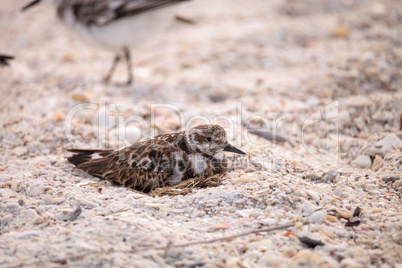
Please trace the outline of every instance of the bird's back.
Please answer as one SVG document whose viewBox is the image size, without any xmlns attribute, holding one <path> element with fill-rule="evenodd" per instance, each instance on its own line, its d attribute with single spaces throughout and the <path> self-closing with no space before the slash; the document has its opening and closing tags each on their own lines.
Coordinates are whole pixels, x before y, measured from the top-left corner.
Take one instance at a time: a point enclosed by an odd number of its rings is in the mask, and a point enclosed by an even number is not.
<svg viewBox="0 0 402 268">
<path fill-rule="evenodd" d="M 158 187 L 162 187 L 169 184 L 171 179 L 175 175 L 175 170 L 177 155 L 187 155 L 180 147 L 181 139 L 180 133 L 157 136 L 158 137 L 137 143 L 119 150 L 82 150 L 78 149 L 68 150 L 75 154 L 67 159 L 70 162 L 91 175 L 111 181 L 114 183 L 146 192 Z"/>
</svg>

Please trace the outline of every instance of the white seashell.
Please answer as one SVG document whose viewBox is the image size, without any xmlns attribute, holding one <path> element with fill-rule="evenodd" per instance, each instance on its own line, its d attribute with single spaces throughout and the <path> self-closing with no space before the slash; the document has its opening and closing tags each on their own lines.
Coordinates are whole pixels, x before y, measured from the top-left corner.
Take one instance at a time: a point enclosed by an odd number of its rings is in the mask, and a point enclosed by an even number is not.
<svg viewBox="0 0 402 268">
<path fill-rule="evenodd" d="M 328 193 L 325 189 L 320 186 L 316 185 L 314 185 L 314 187 L 320 194 L 324 195 L 324 196 L 328 194 Z"/>
<path fill-rule="evenodd" d="M 247 218 L 250 217 L 250 216 L 252 212 L 252 210 L 239 210 L 234 213 L 238 216 Z"/>
<path fill-rule="evenodd" d="M 37 196 L 41 194 L 41 192 L 42 194 L 45 188 L 43 184 L 41 184 L 31 190 L 29 193 L 29 195 L 33 196 Z"/>
<path fill-rule="evenodd" d="M 342 209 L 336 209 L 337 214 L 341 217 L 345 219 L 350 219 L 353 215 L 354 214 L 350 211 L 349 211 Z"/>
<path fill-rule="evenodd" d="M 262 255 L 258 261 L 258 265 L 260 265 L 264 267 L 278 266 L 279 265 L 282 263 L 284 263 L 284 259 L 282 258 L 280 254 L 275 254 L 271 252 L 267 252 L 269 253 L 265 253 L 263 256 Z"/>
<path fill-rule="evenodd" d="M 373 166 L 373 170 L 377 171 L 377 170 L 381 168 L 384 162 L 384 160 L 378 155 L 376 155 L 374 161 Z"/>
<path fill-rule="evenodd" d="M 10 187 L 13 191 L 17 192 L 18 188 L 18 182 L 15 180 L 14 179 L 11 183 L 11 187 Z"/>
<path fill-rule="evenodd" d="M 305 192 L 311 196 L 317 203 L 320 201 L 320 197 L 318 193 L 312 190 L 305 190 Z"/>
<path fill-rule="evenodd" d="M 366 155 L 359 155 L 355 160 L 351 161 L 351 164 L 356 167 L 361 168 L 367 168 L 371 166 L 371 160 L 370 156 Z"/>
<path fill-rule="evenodd" d="M 396 190 L 398 190 L 402 192 L 402 179 L 398 180 L 394 182 L 392 187 Z"/>
<path fill-rule="evenodd" d="M 26 217 L 32 220 L 34 220 L 38 218 L 39 216 L 34 209 L 26 209 L 28 210 L 24 210 L 23 212 Z"/>
<path fill-rule="evenodd" d="M 326 211 L 320 210 L 322 211 L 318 211 L 314 212 L 311 216 L 310 214 L 310 218 L 312 222 L 312 223 L 319 224 L 323 223 L 325 220 L 327 215 Z"/>
<path fill-rule="evenodd" d="M 391 133 L 389 134 L 381 140 L 375 144 L 375 148 L 376 148 L 380 149 L 383 153 L 387 151 L 392 149 L 392 147 L 395 147 L 399 146 L 402 142 L 394 133 Z"/>
<path fill-rule="evenodd" d="M 47 194 L 46 196 L 45 194 L 42 198 L 42 199 L 45 203 L 47 205 L 53 204 L 54 201 L 51 195 Z"/>
<path fill-rule="evenodd" d="M 27 153 L 28 151 L 28 149 L 24 147 L 17 147 L 13 149 L 12 152 L 15 155 L 19 157 Z"/>
</svg>

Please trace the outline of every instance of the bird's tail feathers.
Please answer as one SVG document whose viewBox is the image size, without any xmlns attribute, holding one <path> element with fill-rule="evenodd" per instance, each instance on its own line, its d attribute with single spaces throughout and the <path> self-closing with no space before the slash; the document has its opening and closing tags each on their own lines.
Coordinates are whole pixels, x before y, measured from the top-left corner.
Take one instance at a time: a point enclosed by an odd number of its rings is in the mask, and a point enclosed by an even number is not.
<svg viewBox="0 0 402 268">
<path fill-rule="evenodd" d="M 68 161 L 76 166 L 80 166 L 78 165 L 91 161 L 89 160 L 102 159 L 110 154 L 110 153 L 114 151 L 110 149 L 69 149 L 66 151 L 73 153 L 73 155 L 68 157 L 67 159 Z"/>
</svg>

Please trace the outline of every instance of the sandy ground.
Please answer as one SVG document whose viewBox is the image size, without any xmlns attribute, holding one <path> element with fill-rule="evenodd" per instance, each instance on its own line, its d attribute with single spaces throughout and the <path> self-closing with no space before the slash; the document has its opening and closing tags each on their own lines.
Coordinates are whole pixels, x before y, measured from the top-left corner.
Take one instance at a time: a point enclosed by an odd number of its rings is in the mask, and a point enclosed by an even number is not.
<svg viewBox="0 0 402 268">
<path fill-rule="evenodd" d="M 133 50 L 136 84 L 130 87 L 104 86 L 101 81 L 114 55 L 87 46 L 57 22 L 51 6 L 43 5 L 23 14 L 19 13 L 20 1 L 2 0 L 0 8 L 0 51 L 17 56 L 10 68 L 0 68 L 0 151 L 0 267 L 34 266 L 47 267 L 73 266 L 128 267 L 323 267 L 402 267 L 402 151 L 401 141 L 402 81 L 402 7 L 398 1 L 311 1 L 243 1 L 237 0 L 197 1 L 182 7 L 179 13 L 197 21 L 195 27 L 176 23 L 146 44 Z M 218 187 L 196 189 L 187 195 L 154 197 L 109 185 L 74 168 L 65 160 L 65 149 L 79 147 L 117 147 L 123 144 L 122 132 L 130 142 L 149 135 L 177 131 L 186 124 L 173 108 L 180 109 L 186 121 L 200 115 L 228 127 L 232 143 L 248 153 L 247 157 L 230 157 L 235 165 Z M 251 134 L 242 125 L 251 115 L 260 115 L 252 123 L 261 127 L 263 118 L 269 119 L 274 130 L 294 144 L 276 144 Z M 284 224 L 294 224 L 287 229 L 271 232 L 259 232 L 228 240 L 181 247 L 170 247 L 179 244 L 215 239 Z M 299 237 L 307 237 L 323 243 L 314 248 L 300 241 Z M 130 117 L 143 122 L 145 129 L 133 121 L 126 127 L 117 120 Z M 121 66 L 115 78 L 121 82 L 125 79 L 125 68 Z M 154 104 L 163 104 L 165 108 L 155 108 Z"/>
</svg>

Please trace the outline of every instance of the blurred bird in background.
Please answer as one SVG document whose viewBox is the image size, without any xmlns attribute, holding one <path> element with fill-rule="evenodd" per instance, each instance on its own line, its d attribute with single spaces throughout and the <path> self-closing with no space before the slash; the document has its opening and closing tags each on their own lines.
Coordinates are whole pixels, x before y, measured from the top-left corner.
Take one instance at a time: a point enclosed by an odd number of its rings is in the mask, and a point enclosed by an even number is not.
<svg viewBox="0 0 402 268">
<path fill-rule="evenodd" d="M 114 52 L 115 56 L 111 67 L 103 81 L 109 85 L 112 76 L 119 62 L 124 59 L 127 65 L 128 77 L 125 85 L 130 85 L 133 81 L 132 67 L 130 49 L 142 43 L 154 35 L 167 29 L 175 17 L 176 8 L 179 4 L 190 0 L 44 0 L 53 2 L 56 9 L 58 18 L 87 42 L 102 49 Z M 41 0 L 35 0 L 26 5 L 21 9 L 24 11 L 41 2 Z M 182 22 L 187 20 L 179 18 Z M 191 19 L 186 21 L 191 24 Z"/>
</svg>

